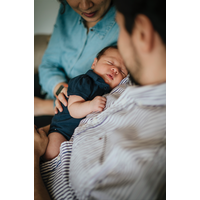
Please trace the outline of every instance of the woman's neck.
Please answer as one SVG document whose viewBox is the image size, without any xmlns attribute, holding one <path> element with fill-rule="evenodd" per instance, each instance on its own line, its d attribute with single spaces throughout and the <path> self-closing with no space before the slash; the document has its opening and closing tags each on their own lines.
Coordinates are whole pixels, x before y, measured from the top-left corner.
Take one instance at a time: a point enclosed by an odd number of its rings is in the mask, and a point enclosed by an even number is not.
<svg viewBox="0 0 200 200">
<path fill-rule="evenodd" d="M 110 9 L 112 5 L 112 2 L 109 7 L 105 13 L 104 13 L 102 17 L 101 15 L 101 19 L 100 17 L 97 21 L 91 22 L 85 21 L 85 25 L 88 31 L 89 31 L 89 28 L 93 27 L 100 21 L 101 21 L 106 14 Z"/>
</svg>

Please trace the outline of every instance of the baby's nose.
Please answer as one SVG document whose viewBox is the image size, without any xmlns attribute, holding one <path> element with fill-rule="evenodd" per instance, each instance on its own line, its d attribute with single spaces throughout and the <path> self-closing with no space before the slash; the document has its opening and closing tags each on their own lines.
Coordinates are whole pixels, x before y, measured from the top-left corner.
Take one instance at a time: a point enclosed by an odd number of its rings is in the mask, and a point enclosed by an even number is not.
<svg viewBox="0 0 200 200">
<path fill-rule="evenodd" d="M 117 67 L 113 67 L 112 69 L 114 72 L 114 73 L 118 74 L 119 73 L 119 69 Z"/>
</svg>

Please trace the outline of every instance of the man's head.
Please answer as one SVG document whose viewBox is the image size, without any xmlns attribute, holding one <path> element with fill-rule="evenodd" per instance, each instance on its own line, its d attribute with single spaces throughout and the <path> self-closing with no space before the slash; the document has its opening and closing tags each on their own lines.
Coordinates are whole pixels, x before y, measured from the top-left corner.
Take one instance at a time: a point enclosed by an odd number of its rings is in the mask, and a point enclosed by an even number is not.
<svg viewBox="0 0 200 200">
<path fill-rule="evenodd" d="M 110 87 L 112 89 L 118 85 L 121 81 L 121 80 L 127 76 L 128 72 L 126 68 L 122 58 L 116 46 L 111 46 L 103 49 L 98 53 L 96 58 L 95 58 L 91 68 L 92 68 L 94 72 L 104 79 L 104 80 Z"/>
<path fill-rule="evenodd" d="M 162 83 L 166 81 L 166 2 L 162 0 L 115 0 L 114 2 L 118 11 L 116 17 L 117 22 L 120 28 L 120 32 L 118 40 L 118 44 L 119 50 L 130 73 L 132 77 L 138 84 L 143 85 L 157 84 Z"/>
</svg>

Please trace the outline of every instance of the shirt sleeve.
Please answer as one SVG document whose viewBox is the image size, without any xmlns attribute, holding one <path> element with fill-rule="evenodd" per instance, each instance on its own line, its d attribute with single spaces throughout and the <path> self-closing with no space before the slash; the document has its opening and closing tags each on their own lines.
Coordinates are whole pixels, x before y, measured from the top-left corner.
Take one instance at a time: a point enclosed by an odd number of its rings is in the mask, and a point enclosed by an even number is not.
<svg viewBox="0 0 200 200">
<path fill-rule="evenodd" d="M 68 96 L 73 95 L 81 96 L 84 100 L 87 100 L 91 93 L 93 88 L 93 81 L 90 77 L 85 74 L 83 75 L 81 75 L 74 78 L 69 81 L 68 90 Z"/>
</svg>

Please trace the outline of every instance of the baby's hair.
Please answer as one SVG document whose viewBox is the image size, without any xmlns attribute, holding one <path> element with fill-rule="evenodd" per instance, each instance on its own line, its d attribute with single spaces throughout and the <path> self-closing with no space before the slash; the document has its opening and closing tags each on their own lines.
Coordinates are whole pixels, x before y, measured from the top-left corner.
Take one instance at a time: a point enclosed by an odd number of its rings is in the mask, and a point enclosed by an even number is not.
<svg viewBox="0 0 200 200">
<path fill-rule="evenodd" d="M 103 54 L 104 54 L 107 49 L 112 48 L 117 49 L 119 48 L 115 45 L 116 46 L 108 46 L 104 48 L 98 53 L 96 57 L 97 59 L 98 61 Z"/>
</svg>

